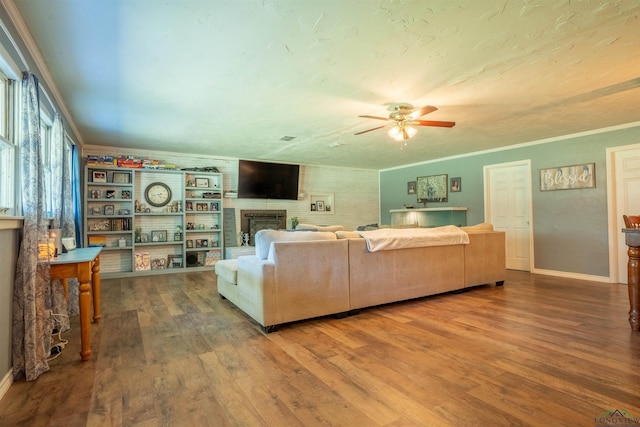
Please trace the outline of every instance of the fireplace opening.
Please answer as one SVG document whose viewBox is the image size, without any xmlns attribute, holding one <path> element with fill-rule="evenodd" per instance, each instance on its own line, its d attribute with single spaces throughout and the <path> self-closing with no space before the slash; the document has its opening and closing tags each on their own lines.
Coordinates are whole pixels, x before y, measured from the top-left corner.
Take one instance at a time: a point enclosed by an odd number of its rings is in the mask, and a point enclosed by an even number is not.
<svg viewBox="0 0 640 427">
<path fill-rule="evenodd" d="M 249 245 L 255 245 L 254 237 L 257 232 L 263 229 L 286 229 L 286 210 L 241 210 L 241 233 L 249 233 Z"/>
</svg>

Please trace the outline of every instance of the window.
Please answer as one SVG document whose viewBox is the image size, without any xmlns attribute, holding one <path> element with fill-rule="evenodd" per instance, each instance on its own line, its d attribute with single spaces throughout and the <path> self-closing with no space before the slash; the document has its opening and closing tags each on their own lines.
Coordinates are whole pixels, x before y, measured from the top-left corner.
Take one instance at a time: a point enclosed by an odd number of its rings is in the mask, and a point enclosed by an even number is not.
<svg viewBox="0 0 640 427">
<path fill-rule="evenodd" d="M 0 209 L 8 209 L 10 214 L 15 214 L 15 173 L 16 169 L 15 146 L 13 142 L 12 119 L 11 121 L 13 110 L 12 83 L 4 74 L 0 73 Z"/>
</svg>

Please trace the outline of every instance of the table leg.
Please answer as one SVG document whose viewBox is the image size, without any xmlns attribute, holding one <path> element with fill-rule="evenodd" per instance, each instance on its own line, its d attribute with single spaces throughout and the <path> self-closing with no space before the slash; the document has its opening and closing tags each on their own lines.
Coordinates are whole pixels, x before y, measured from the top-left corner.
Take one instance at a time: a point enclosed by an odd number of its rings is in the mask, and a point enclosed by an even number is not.
<svg viewBox="0 0 640 427">
<path fill-rule="evenodd" d="M 100 257 L 99 254 L 93 262 L 92 271 L 92 284 L 93 306 L 93 311 L 94 315 L 93 317 L 95 324 L 99 323 L 101 316 L 100 302 L 101 288 L 100 265 Z"/>
<path fill-rule="evenodd" d="M 630 305 L 629 318 L 629 322 L 632 330 L 636 331 L 640 331 L 640 247 L 633 246 L 629 246 L 628 253 L 628 288 Z"/>
<path fill-rule="evenodd" d="M 91 262 L 78 264 L 79 296 L 79 310 L 81 337 L 81 357 L 83 361 L 89 360 L 91 356 L 91 270 Z"/>
</svg>

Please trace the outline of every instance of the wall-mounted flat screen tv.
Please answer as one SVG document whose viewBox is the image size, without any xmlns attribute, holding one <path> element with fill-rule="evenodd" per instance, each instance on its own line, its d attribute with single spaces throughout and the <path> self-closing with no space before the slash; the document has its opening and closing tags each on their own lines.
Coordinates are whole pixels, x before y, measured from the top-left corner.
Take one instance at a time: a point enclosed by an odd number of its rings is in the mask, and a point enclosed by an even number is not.
<svg viewBox="0 0 640 427">
<path fill-rule="evenodd" d="M 239 160 L 238 181 L 238 198 L 282 199 L 291 200 L 298 200 L 299 165 L 274 163 L 243 160 Z"/>
</svg>

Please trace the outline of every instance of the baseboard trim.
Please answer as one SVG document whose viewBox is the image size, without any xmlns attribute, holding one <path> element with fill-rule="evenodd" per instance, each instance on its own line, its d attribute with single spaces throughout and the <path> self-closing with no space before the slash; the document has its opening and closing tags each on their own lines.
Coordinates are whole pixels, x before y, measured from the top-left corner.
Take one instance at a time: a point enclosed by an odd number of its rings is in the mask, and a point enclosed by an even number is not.
<svg viewBox="0 0 640 427">
<path fill-rule="evenodd" d="M 10 371 L 6 373 L 6 374 L 0 383 L 0 400 L 1 400 L 9 389 L 13 382 L 13 372 L 12 368 Z"/>
<path fill-rule="evenodd" d="M 610 277 L 590 275 L 568 272 L 550 270 L 542 269 L 533 269 L 532 273 L 537 274 L 553 276 L 580 280 L 600 282 L 607 283 L 611 283 Z"/>
</svg>

